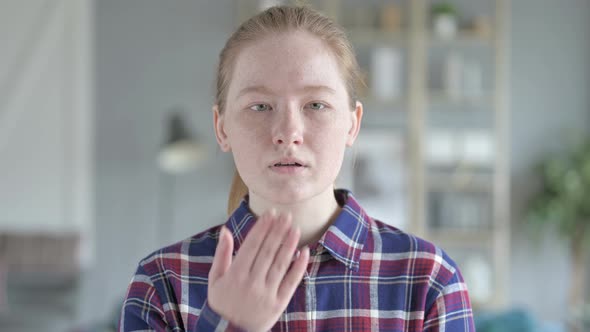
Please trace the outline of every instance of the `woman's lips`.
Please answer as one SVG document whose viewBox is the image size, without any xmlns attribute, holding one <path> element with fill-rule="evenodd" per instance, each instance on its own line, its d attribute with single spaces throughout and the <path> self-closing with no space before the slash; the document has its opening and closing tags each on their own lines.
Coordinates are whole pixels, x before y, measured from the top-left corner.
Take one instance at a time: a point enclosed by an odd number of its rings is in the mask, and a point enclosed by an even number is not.
<svg viewBox="0 0 590 332">
<path fill-rule="evenodd" d="M 275 167 L 279 167 L 292 166 L 302 166 L 301 164 L 297 162 L 292 162 L 294 163 L 278 163 L 274 164 Z"/>
<path fill-rule="evenodd" d="M 270 167 L 272 171 L 276 172 L 280 174 L 297 174 L 304 171 L 307 167 L 302 165 L 298 163 L 277 163 Z"/>
</svg>

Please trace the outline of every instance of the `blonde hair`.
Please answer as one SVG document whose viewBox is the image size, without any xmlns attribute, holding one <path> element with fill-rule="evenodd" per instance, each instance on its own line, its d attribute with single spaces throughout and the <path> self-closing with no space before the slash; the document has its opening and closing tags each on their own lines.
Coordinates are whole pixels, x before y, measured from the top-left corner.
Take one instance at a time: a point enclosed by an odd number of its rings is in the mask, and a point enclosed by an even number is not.
<svg viewBox="0 0 590 332">
<path fill-rule="evenodd" d="M 351 110 L 355 109 L 357 85 L 362 84 L 359 67 L 352 47 L 343 29 L 332 20 L 320 13 L 308 7 L 294 6 L 276 6 L 267 9 L 244 22 L 230 37 L 227 41 L 219 56 L 219 63 L 217 71 L 216 92 L 215 101 L 220 113 L 225 112 L 227 92 L 237 57 L 241 49 L 246 45 L 270 35 L 295 31 L 305 31 L 325 42 L 332 52 L 340 68 L 341 74 L 347 89 Z M 242 198 L 248 193 L 248 189 L 236 169 L 233 179 L 228 200 L 228 215 L 232 213 L 239 205 Z"/>
</svg>

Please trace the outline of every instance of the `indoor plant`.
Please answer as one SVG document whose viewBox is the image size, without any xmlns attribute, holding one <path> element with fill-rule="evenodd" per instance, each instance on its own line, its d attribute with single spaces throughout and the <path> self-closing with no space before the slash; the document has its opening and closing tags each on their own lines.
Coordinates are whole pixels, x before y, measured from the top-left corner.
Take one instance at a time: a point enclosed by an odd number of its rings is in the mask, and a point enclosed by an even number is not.
<svg viewBox="0 0 590 332">
<path fill-rule="evenodd" d="M 568 300 L 572 310 L 569 312 L 575 312 L 585 304 L 585 289 L 588 255 L 590 247 L 590 137 L 582 142 L 574 146 L 564 153 L 545 160 L 540 164 L 539 170 L 542 181 L 542 188 L 533 198 L 530 204 L 528 220 L 531 225 L 544 227 L 550 225 L 557 229 L 568 242 L 571 260 L 571 268 L 570 291 Z"/>
<path fill-rule="evenodd" d="M 439 2 L 433 4 L 431 8 L 432 20 L 434 35 L 442 39 L 451 39 L 455 37 L 457 33 L 458 27 L 458 16 L 457 11 L 451 3 L 447 2 Z"/>
</svg>

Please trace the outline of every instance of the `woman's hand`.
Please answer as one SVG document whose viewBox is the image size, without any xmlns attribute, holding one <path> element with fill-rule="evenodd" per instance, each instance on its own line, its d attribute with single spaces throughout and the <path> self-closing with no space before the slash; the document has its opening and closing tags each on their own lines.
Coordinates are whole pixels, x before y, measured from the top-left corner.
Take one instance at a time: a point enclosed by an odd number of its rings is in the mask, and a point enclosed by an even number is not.
<svg viewBox="0 0 590 332">
<path fill-rule="evenodd" d="M 214 311 L 233 324 L 248 331 L 268 331 L 276 322 L 287 306 L 305 272 L 309 258 L 309 249 L 305 246 L 295 260 L 293 259 L 300 236 L 300 231 L 291 225 L 291 217 L 267 212 L 260 217 L 249 233 L 232 262 L 233 238 L 225 226 L 221 229 L 218 244 L 209 275 L 208 294 L 208 304 Z"/>
</svg>

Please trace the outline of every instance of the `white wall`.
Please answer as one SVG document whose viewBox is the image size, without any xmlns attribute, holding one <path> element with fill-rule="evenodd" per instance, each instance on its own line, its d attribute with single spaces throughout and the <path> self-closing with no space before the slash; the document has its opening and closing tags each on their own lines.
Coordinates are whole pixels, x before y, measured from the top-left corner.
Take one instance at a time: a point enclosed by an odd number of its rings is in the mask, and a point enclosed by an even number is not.
<svg viewBox="0 0 590 332">
<path fill-rule="evenodd" d="M 68 320 L 75 316 L 76 281 L 62 266 L 91 265 L 93 254 L 93 202 L 94 132 L 92 58 L 92 30 L 93 26 L 90 0 L 0 1 L 0 125 L 0 234 L 15 236 L 3 239 L 3 253 L 9 256 L 1 262 L 11 264 L 7 277 L 5 273 L 6 266 L 2 263 L 0 329 L 10 331 L 37 330 L 40 325 L 44 331 L 63 331 Z M 52 243 L 64 235 L 76 234 L 82 237 L 81 251 L 70 249 L 62 256 L 59 248 L 72 248 L 69 243 Z M 47 237 L 48 241 L 19 237 L 27 235 Z M 35 272 L 15 273 L 18 268 L 31 269 Z M 55 268 L 50 272 L 39 270 L 41 266 Z M 59 277 L 54 272 L 64 272 Z"/>
<path fill-rule="evenodd" d="M 70 231 L 87 230 L 91 222 L 93 135 L 91 89 L 92 79 L 90 71 L 90 49 L 92 42 L 89 38 L 91 25 L 88 1 L 63 0 L 51 2 L 37 0 L 22 2 L 0 2 L 0 40 L 3 46 L 0 55 L 0 128 L 0 231 Z"/>
</svg>

